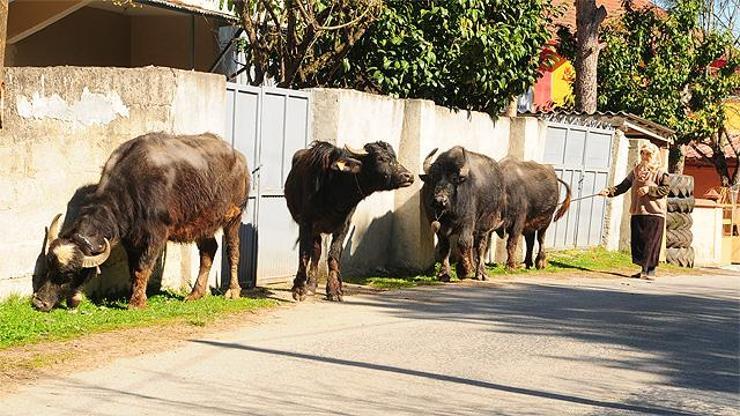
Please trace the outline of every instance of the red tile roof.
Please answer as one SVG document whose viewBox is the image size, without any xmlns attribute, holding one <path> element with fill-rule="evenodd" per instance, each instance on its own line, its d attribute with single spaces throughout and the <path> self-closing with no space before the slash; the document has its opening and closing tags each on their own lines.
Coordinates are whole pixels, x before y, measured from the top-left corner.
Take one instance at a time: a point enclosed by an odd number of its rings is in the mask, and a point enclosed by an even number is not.
<svg viewBox="0 0 740 416">
<path fill-rule="evenodd" d="M 687 159 L 694 159 L 698 161 L 703 160 L 702 156 L 691 146 L 683 146 L 683 150 L 684 154 Z M 732 145 L 735 149 L 740 149 L 740 134 L 732 134 L 730 138 Z M 731 146 L 725 146 L 724 151 L 726 159 L 735 159 L 735 154 Z M 710 157 L 714 154 L 713 153 L 710 147 L 703 144 L 699 144 L 698 146 L 702 151 L 705 154 Z"/>
</svg>

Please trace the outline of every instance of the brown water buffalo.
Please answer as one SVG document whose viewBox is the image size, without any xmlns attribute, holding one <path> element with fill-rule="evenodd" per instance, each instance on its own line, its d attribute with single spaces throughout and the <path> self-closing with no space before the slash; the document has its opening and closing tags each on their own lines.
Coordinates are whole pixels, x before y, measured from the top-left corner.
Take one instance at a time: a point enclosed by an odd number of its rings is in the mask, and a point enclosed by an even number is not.
<svg viewBox="0 0 740 416">
<path fill-rule="evenodd" d="M 502 238 L 507 234 L 507 268 L 511 269 L 516 267 L 515 260 L 518 243 L 522 235 L 526 238 L 526 253 L 524 263 L 527 268 L 531 268 L 533 264 L 532 259 L 535 237 L 539 245 L 539 250 L 534 264 L 537 269 L 543 269 L 546 264 L 546 254 L 544 246 L 545 233 L 552 222 L 559 220 L 569 209 L 571 197 L 571 192 L 569 186 L 558 178 L 552 166 L 530 161 L 521 161 L 515 158 L 507 157 L 499 162 L 499 166 L 504 173 L 504 184 L 506 191 L 506 203 L 504 213 L 504 223 L 496 232 Z M 566 191 L 565 199 L 561 206 L 557 209 L 560 192 L 558 182 L 562 183 Z"/>
<path fill-rule="evenodd" d="M 200 270 L 196 283 L 187 299 L 197 299 L 204 295 L 209 271 L 218 246 L 213 234 L 220 228 L 224 229 L 230 266 L 230 282 L 226 297 L 239 298 L 240 290 L 237 275 L 239 252 L 239 225 L 247 202 L 250 180 L 245 157 L 214 134 L 175 136 L 159 132 L 140 136 L 122 144 L 111 155 L 105 165 L 95 191 L 81 208 L 78 217 L 59 232 L 59 214 L 48 229 L 43 251 L 45 255 L 37 266 L 32 303 L 39 310 L 48 311 L 66 297 L 69 307 L 79 302 L 79 289 L 110 255 L 111 246 L 121 243 L 127 254 L 133 286 L 129 307 L 140 308 L 146 305 L 146 286 L 157 259 L 161 254 L 167 241 L 183 243 L 196 242 L 200 252 Z"/>
<path fill-rule="evenodd" d="M 393 148 L 386 142 L 367 143 L 362 150 L 355 150 L 348 147 L 340 148 L 326 142 L 315 142 L 307 149 L 299 150 L 293 157 L 291 170 L 285 184 L 285 196 L 291 215 L 299 226 L 299 264 L 292 290 L 294 299 L 303 300 L 307 294 L 316 292 L 318 265 L 321 255 L 321 235 L 331 233 L 332 239 L 327 261 L 329 272 L 326 288 L 327 299 L 341 301 L 343 293 L 340 272 L 340 261 L 343 243 L 349 229 L 351 218 L 359 202 L 374 192 L 390 190 L 410 186 L 414 180 L 412 174 L 398 162 Z"/>
</svg>

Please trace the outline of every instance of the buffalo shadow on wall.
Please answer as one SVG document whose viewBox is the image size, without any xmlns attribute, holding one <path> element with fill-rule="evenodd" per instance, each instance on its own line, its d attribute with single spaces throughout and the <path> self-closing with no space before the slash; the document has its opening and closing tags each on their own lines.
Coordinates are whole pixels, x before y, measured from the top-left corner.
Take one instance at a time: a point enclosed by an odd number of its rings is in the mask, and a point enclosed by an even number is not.
<svg viewBox="0 0 740 416">
<path fill-rule="evenodd" d="M 89 280 L 83 287 L 83 291 L 89 299 L 98 301 L 104 298 L 127 298 L 131 293 L 131 283 L 126 252 L 121 245 L 118 244 L 112 247 L 110 257 L 100 266 L 101 274 Z M 68 201 L 61 230 L 67 229 L 78 217 L 82 206 L 86 203 L 97 188 L 97 184 L 88 184 L 77 189 L 69 201 Z M 162 272 L 164 268 L 166 249 L 158 260 L 149 282 L 147 292 L 155 293 L 161 290 Z M 34 272 L 34 276 L 38 274 L 39 264 L 44 253 L 40 253 Z"/>
<path fill-rule="evenodd" d="M 430 272 L 434 268 L 435 250 L 435 240 L 429 224 L 420 207 L 421 203 L 417 190 L 414 196 L 393 210 L 371 220 L 358 242 L 353 240 L 358 227 L 353 224 L 348 234 L 341 259 L 342 274 L 349 276 L 381 276 L 408 277 Z M 326 250 L 321 258 L 326 258 Z"/>
</svg>

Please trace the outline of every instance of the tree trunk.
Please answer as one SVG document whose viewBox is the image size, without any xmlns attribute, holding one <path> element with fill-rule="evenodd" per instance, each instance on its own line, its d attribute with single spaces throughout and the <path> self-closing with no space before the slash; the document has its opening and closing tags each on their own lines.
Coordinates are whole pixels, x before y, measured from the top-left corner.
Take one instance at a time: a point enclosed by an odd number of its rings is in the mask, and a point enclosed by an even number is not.
<svg viewBox="0 0 740 416">
<path fill-rule="evenodd" d="M 575 64 L 576 79 L 575 84 L 575 102 L 577 111 L 591 114 L 597 111 L 597 66 L 600 49 L 599 40 L 599 28 L 607 14 L 605 6 L 596 6 L 595 0 L 575 0 L 576 12 L 576 24 L 577 28 L 576 35 L 577 44 Z"/>
<path fill-rule="evenodd" d="M 518 113 L 518 97 L 514 97 L 505 108 L 504 111 L 504 115 L 508 117 L 517 117 Z"/>
<path fill-rule="evenodd" d="M 683 174 L 685 162 L 685 157 L 681 149 L 680 145 L 674 145 L 674 146 L 669 149 L 669 160 L 668 162 L 669 172 L 676 174 Z"/>
<path fill-rule="evenodd" d="M 5 91 L 4 72 L 4 63 L 6 46 L 7 28 L 8 6 L 8 0 L 0 0 L 0 129 L 3 125 Z"/>
</svg>

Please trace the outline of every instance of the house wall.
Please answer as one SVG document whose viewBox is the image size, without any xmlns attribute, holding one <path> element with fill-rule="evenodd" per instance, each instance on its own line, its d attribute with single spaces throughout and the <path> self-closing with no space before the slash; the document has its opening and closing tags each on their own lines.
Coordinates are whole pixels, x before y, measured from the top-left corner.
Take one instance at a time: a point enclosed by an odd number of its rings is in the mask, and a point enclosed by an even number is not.
<svg viewBox="0 0 740 416">
<path fill-rule="evenodd" d="M 18 42 L 7 46 L 5 66 L 53 66 L 57 65 L 130 67 L 130 31 L 129 16 L 89 7 L 84 7 L 57 22 Z M 14 19 L 11 11 L 9 19 Z"/>
<path fill-rule="evenodd" d="M 696 198 L 702 198 L 710 190 L 721 185 L 720 178 L 714 167 L 705 164 L 688 161 L 684 168 L 684 174 L 694 176 L 694 194 Z M 737 161 L 735 160 L 728 161 L 728 166 L 731 172 L 733 172 L 737 165 Z"/>
<path fill-rule="evenodd" d="M 113 67 L 139 67 L 153 65 L 184 69 L 195 69 L 199 71 L 208 71 L 220 52 L 217 38 L 218 22 L 213 19 L 181 13 L 168 13 L 127 15 L 91 7 L 84 7 L 15 44 L 8 45 L 6 56 L 6 66 L 33 66 L 38 67 L 59 65 Z"/>
<path fill-rule="evenodd" d="M 138 69 L 61 67 L 40 68 L 7 68 L 6 79 L 5 112 L 0 137 L 0 225 L 4 237 L 0 243 L 0 295 L 12 292 L 27 293 L 31 292 L 31 277 L 44 235 L 44 230 L 55 214 L 67 212 L 73 217 L 81 186 L 97 183 L 102 166 L 111 152 L 121 143 L 141 134 L 154 131 L 178 133 L 224 132 L 225 81 L 222 76 L 195 72 L 153 67 Z M 197 275 L 198 260 L 197 251 L 190 245 L 168 245 L 163 278 L 163 285 L 180 288 Z M 104 279 L 96 279 L 92 289 L 103 291 L 120 291 L 128 285 L 128 274 L 123 251 L 117 248 L 102 269 Z M 215 266 L 212 275 L 215 280 L 220 268 Z"/>
</svg>

